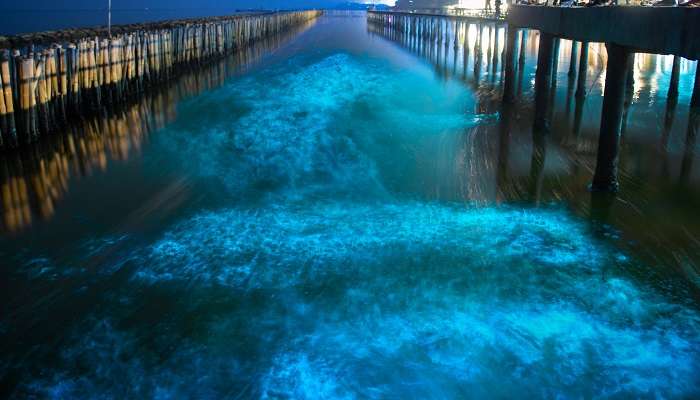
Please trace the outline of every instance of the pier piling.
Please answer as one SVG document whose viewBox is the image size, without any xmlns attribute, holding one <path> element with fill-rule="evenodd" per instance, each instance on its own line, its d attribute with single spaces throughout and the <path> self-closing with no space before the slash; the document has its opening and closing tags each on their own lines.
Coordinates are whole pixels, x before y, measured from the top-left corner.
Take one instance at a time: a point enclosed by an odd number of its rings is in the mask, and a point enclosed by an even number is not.
<svg viewBox="0 0 700 400">
<path fill-rule="evenodd" d="M 680 57 L 674 55 L 673 59 L 671 75 L 669 87 L 667 95 L 668 99 L 677 99 L 679 93 L 678 89 L 680 72 Z"/>
<path fill-rule="evenodd" d="M 628 69 L 628 63 L 631 53 L 627 48 L 615 44 L 607 43 L 608 56 L 603 105 L 598 146 L 596 169 L 591 186 L 591 191 L 617 192 L 619 188 L 617 173 L 621 127 L 622 122 Z"/>
<path fill-rule="evenodd" d="M 535 84 L 535 106 L 534 129 L 537 133 L 547 133 L 549 130 L 549 120 L 548 105 L 550 98 L 551 72 L 553 63 L 554 36 L 547 34 L 540 34 L 537 66 Z"/>
<path fill-rule="evenodd" d="M 577 89 L 575 95 L 577 97 L 586 97 L 586 81 L 588 68 L 588 64 L 589 42 L 581 42 L 580 60 L 579 65 L 577 85 Z"/>
<path fill-rule="evenodd" d="M 516 40 L 518 31 L 516 27 L 508 25 L 507 30 L 505 65 L 505 75 L 504 86 L 503 101 L 507 103 L 513 103 L 515 100 L 515 59 L 516 55 L 515 52 Z"/>
<path fill-rule="evenodd" d="M 250 43 L 305 23 L 321 15 L 320 11 L 290 11 L 162 22 L 111 27 L 111 33 L 105 28 L 84 29 L 42 33 L 13 37 L 0 37 L 0 148 L 16 147 L 18 143 L 29 144 L 53 132 L 70 121 L 79 121 L 91 115 L 117 111 L 128 101 L 136 100 L 146 90 L 154 90 L 172 79 L 174 73 L 183 73 L 193 68 L 224 57 L 229 53 L 241 50 Z M 16 130 L 15 119 L 19 122 Z"/>
<path fill-rule="evenodd" d="M 576 77 L 577 65 L 576 67 L 577 60 L 578 46 L 578 42 L 576 41 L 572 41 L 570 59 L 569 70 L 568 75 L 571 79 Z"/>
<path fill-rule="evenodd" d="M 696 64 L 696 72 L 694 82 L 694 86 L 693 90 L 690 104 L 691 108 L 700 108 L 700 60 Z"/>
</svg>

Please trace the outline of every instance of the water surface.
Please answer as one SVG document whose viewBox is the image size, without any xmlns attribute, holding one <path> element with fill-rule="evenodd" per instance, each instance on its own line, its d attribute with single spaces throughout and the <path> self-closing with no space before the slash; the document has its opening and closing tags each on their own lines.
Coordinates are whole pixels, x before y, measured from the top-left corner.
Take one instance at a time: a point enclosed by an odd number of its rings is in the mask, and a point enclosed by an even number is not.
<svg viewBox="0 0 700 400">
<path fill-rule="evenodd" d="M 638 58 L 634 100 L 629 110 L 622 164 L 622 193 L 618 198 L 590 196 L 585 187 L 591 177 L 604 71 L 592 60 L 590 87 L 579 134 L 572 133 L 573 110 L 567 112 L 567 44 L 562 42 L 552 132 L 543 142 L 534 139 L 531 128 L 536 36 L 529 38 L 518 107 L 505 111 L 500 106 L 502 31 L 481 35 L 483 45 L 476 52 L 476 36 L 468 35 L 469 48 L 438 43 L 417 45 L 366 23 L 363 14 L 332 14 L 294 37 L 188 78 L 109 123 L 95 123 L 22 157 L 4 158 L 3 215 L 0 344 L 0 392 L 14 398 L 331 398 L 694 397 L 700 394 L 700 315 L 698 311 L 698 170 L 686 160 L 687 107 L 694 65 L 684 61 L 680 97 L 665 147 L 658 148 L 664 125 L 667 58 Z"/>
</svg>

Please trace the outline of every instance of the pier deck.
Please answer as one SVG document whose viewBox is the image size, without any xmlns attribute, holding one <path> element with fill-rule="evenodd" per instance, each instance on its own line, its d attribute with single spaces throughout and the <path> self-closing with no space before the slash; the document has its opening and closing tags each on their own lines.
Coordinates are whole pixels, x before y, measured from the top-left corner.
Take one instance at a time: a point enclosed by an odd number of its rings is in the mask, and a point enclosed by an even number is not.
<svg viewBox="0 0 700 400">
<path fill-rule="evenodd" d="M 535 29 L 562 38 L 585 42 L 612 43 L 629 48 L 636 52 L 659 54 L 672 54 L 696 60 L 700 57 L 700 8 L 678 7 L 640 7 L 630 6 L 608 7 L 553 7 L 518 5 L 511 5 L 506 19 L 509 24 L 522 28 Z"/>
</svg>

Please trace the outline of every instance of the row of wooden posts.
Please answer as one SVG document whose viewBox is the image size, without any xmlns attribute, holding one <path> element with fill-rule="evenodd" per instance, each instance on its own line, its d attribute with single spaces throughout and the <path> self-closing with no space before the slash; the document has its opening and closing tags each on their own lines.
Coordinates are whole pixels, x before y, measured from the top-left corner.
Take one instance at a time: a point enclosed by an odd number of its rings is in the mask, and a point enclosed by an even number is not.
<svg viewBox="0 0 700 400">
<path fill-rule="evenodd" d="M 108 160 L 122 161 L 139 153 L 151 134 L 175 119 L 177 115 L 177 104 L 204 91 L 212 90 L 224 85 L 226 79 L 244 70 L 274 49 L 278 48 L 314 22 L 309 21 L 277 35 L 270 36 L 199 68 L 185 72 L 172 81 L 144 93 L 138 101 L 130 102 L 121 108 L 83 118 L 68 125 L 57 134 L 44 138 L 40 143 L 0 155 L 0 231 L 16 232 L 29 227 L 36 218 L 47 220 L 53 216 L 59 201 L 68 191 L 71 180 L 107 169 Z"/>
<path fill-rule="evenodd" d="M 56 40 L 47 42 L 46 35 L 37 35 L 37 42 L 29 38 L 0 38 L 0 46 L 13 48 L 0 50 L 0 85 L 2 92 L 0 98 L 0 149 L 15 148 L 38 140 L 40 136 L 50 134 L 74 119 L 122 105 L 127 101 L 137 97 L 146 90 L 169 80 L 183 69 L 211 61 L 261 38 L 278 33 L 318 17 L 319 11 L 288 12 L 242 15 L 201 20 L 172 21 L 166 24 L 140 25 L 113 28 L 114 35 L 108 36 L 104 30 L 96 35 L 55 33 Z M 65 35 L 75 40 L 61 40 Z"/>
<path fill-rule="evenodd" d="M 368 22 L 387 26 L 399 32 L 405 32 L 413 36 L 421 37 L 425 39 L 441 41 L 448 32 L 449 26 L 447 18 L 440 16 L 419 16 L 385 13 L 368 13 L 367 17 Z"/>
<path fill-rule="evenodd" d="M 634 85 L 632 70 L 635 56 L 634 50 L 614 43 L 606 43 L 607 53 L 604 97 L 594 176 L 590 187 L 592 191 L 615 192 L 619 189 L 618 168 L 621 137 Z M 459 19 L 437 16 L 409 15 L 381 12 L 370 12 L 367 17 L 369 21 L 399 34 L 414 37 L 422 37 L 426 40 L 447 43 L 452 34 L 456 45 L 459 23 L 469 22 L 469 18 Z M 535 111 L 533 129 L 535 136 L 541 136 L 549 131 L 552 92 L 556 87 L 556 59 L 559 53 L 559 39 L 550 34 L 541 32 L 539 38 L 535 86 Z M 503 56 L 504 62 L 503 107 L 516 102 L 515 68 L 517 64 L 522 65 L 524 44 L 527 37 L 527 30 L 500 21 L 485 21 L 489 23 L 504 24 L 506 29 L 506 43 Z M 586 85 L 589 43 L 573 41 L 569 72 L 569 78 L 577 82 L 576 99 L 586 98 Z M 669 104 L 675 108 L 679 93 L 680 56 L 675 55 L 667 97 Z M 700 111 L 700 66 L 696 71 L 695 83 L 689 105 L 693 114 Z M 692 117 L 689 123 L 689 138 L 694 136 L 695 122 Z M 580 126 L 580 116 L 577 110 L 576 129 Z M 518 42 L 521 43 L 519 63 L 517 51 Z M 580 59 L 577 64 L 576 54 L 580 45 Z"/>
</svg>

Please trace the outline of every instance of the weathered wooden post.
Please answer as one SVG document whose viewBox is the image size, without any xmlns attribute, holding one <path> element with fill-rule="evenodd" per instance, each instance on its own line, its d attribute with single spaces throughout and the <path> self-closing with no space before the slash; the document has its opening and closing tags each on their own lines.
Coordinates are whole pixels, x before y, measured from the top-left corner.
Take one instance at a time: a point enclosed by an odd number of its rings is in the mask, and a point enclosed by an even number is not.
<svg viewBox="0 0 700 400">
<path fill-rule="evenodd" d="M 35 96 L 36 83 L 34 75 L 34 60 L 32 56 L 19 58 L 20 65 L 19 69 L 20 81 L 20 104 L 21 108 L 23 141 L 26 143 L 30 143 L 38 137 L 36 117 L 36 94 Z"/>
<path fill-rule="evenodd" d="M 691 108 L 700 108 L 700 60 L 696 64 L 696 72 L 694 82 L 694 88 L 693 90 L 690 104 Z"/>
<path fill-rule="evenodd" d="M 627 130 L 629 111 L 631 105 L 634 93 L 634 70 L 635 54 L 631 53 L 628 61 L 627 72 L 626 86 L 625 97 L 623 108 L 623 115 L 621 131 L 621 135 L 623 138 Z"/>
<path fill-rule="evenodd" d="M 480 79 L 482 62 L 482 45 L 484 26 L 479 22 L 477 29 L 477 37 L 474 49 L 474 78 L 477 82 Z"/>
<path fill-rule="evenodd" d="M 558 72 L 559 60 L 560 46 L 561 40 L 558 38 L 554 38 L 552 54 L 551 78 L 548 108 L 549 112 L 548 121 L 552 121 L 553 119 L 556 101 L 556 92 L 558 81 Z"/>
<path fill-rule="evenodd" d="M 540 34 L 538 55 L 535 86 L 535 113 L 533 127 L 533 150 L 531 160 L 530 180 L 531 184 L 530 189 L 530 194 L 534 202 L 538 204 L 540 196 L 543 176 L 544 162 L 546 155 L 546 137 L 550 130 L 549 121 L 550 115 L 549 111 L 551 76 L 553 61 L 554 37 L 550 34 L 542 32 Z"/>
<path fill-rule="evenodd" d="M 673 56 L 673 60 L 672 67 L 670 82 L 668 91 L 667 96 L 668 99 L 677 99 L 679 93 L 678 89 L 680 72 L 680 57 L 676 56 Z"/>
<path fill-rule="evenodd" d="M 534 131 L 538 134 L 549 133 L 549 112 L 548 114 L 550 95 L 549 91 L 551 82 L 551 71 L 553 63 L 553 48 L 554 39 L 552 35 L 547 33 L 542 32 L 540 35 L 535 85 L 535 108 Z"/>
<path fill-rule="evenodd" d="M 470 25 L 466 22 L 464 29 L 463 55 L 463 78 L 466 79 L 469 60 L 470 54 L 469 33 L 469 29 Z"/>
<path fill-rule="evenodd" d="M 576 82 L 576 74 L 571 75 L 571 63 L 569 73 L 567 76 L 567 82 L 566 101 L 565 105 L 567 120 L 571 112 L 571 107 L 572 101 L 574 94 L 574 89 Z M 574 56 L 572 56 L 574 64 L 574 70 L 576 67 L 576 62 L 579 60 Z"/>
<path fill-rule="evenodd" d="M 561 40 L 558 38 L 554 38 L 552 54 L 551 78 L 551 86 L 555 87 L 557 83 L 558 68 L 559 60 L 560 46 Z"/>
<path fill-rule="evenodd" d="M 68 81 L 70 85 L 69 100 L 71 107 L 71 112 L 75 115 L 80 115 L 81 102 L 80 89 L 80 78 L 79 51 L 79 47 L 72 43 L 68 45 L 67 54 Z"/>
<path fill-rule="evenodd" d="M 10 57 L 8 51 L 2 51 L 0 54 L 0 76 L 2 79 L 2 95 L 4 99 L 5 112 L 6 112 L 3 122 L 3 132 L 5 136 L 5 147 L 15 147 L 18 145 L 18 141 L 15 123 L 14 97 L 10 69 Z"/>
<path fill-rule="evenodd" d="M 54 44 L 47 47 L 42 44 L 29 43 L 23 52 L 18 49 L 0 51 L 0 148 L 18 146 L 17 129 L 23 142 L 28 143 L 38 139 L 39 133 L 46 134 L 71 119 L 81 118 L 88 114 L 110 110 L 125 95 L 135 94 L 142 89 L 138 83 L 145 78 L 154 87 L 170 79 L 174 67 L 192 63 L 209 62 L 227 53 L 237 42 L 246 43 L 265 38 L 284 29 L 301 24 L 320 15 L 315 12 L 292 12 L 286 13 L 200 20 L 192 24 L 177 21 L 166 26 L 159 24 L 152 28 L 120 28 L 119 33 L 108 38 L 90 35 L 89 31 L 74 31 L 60 37 L 64 40 L 78 40 L 65 46 Z M 412 18 L 406 16 L 393 20 L 394 28 L 409 32 Z M 19 127 L 15 126 L 15 119 L 19 118 Z M 218 79 L 225 78 L 223 72 Z"/>
<path fill-rule="evenodd" d="M 46 80 L 46 60 L 43 54 L 39 54 L 38 57 L 38 61 L 36 65 L 35 76 L 36 87 L 35 92 L 38 99 L 36 106 L 38 124 L 40 132 L 45 135 L 48 134 L 50 128 L 48 112 L 48 98 L 49 94 L 47 89 Z"/>
<path fill-rule="evenodd" d="M 588 66 L 588 62 L 589 42 L 582 42 L 581 44 L 580 59 L 578 75 L 577 88 L 575 96 L 578 97 L 586 97 L 586 82 Z"/>
<path fill-rule="evenodd" d="M 669 97 L 667 100 L 666 109 L 662 134 L 661 139 L 661 150 L 665 152 L 668 150 L 668 142 L 670 138 L 670 134 L 674 123 L 676 111 L 677 103 L 677 97 Z M 623 119 L 623 128 L 624 126 L 624 117 Z M 624 137 L 624 129 L 622 133 Z"/>
<path fill-rule="evenodd" d="M 505 194 L 505 189 L 508 179 L 508 162 L 510 150 L 511 131 L 514 118 L 515 109 L 511 103 L 503 103 L 501 109 L 501 118 L 499 122 L 499 143 L 497 159 L 497 173 L 496 171 L 497 188 L 501 195 Z"/>
<path fill-rule="evenodd" d="M 498 26 L 494 24 L 494 38 L 493 42 L 492 65 L 492 78 L 494 78 L 498 70 L 500 52 L 499 51 L 499 41 Z"/>
<path fill-rule="evenodd" d="M 458 24 L 457 20 L 453 21 L 453 34 L 454 38 L 453 39 L 454 43 L 453 46 L 456 54 L 458 47 L 459 49 L 459 37 L 458 33 L 459 29 L 459 25 L 457 25 L 462 23 L 460 21 Z"/>
<path fill-rule="evenodd" d="M 582 122 L 582 118 L 585 102 L 586 96 L 575 96 L 574 120 L 573 131 L 573 135 L 577 142 L 580 135 L 580 131 Z"/>
<path fill-rule="evenodd" d="M 525 63 L 525 53 L 527 45 L 527 41 L 528 31 L 527 29 L 522 29 L 521 32 L 521 42 L 519 52 L 519 67 L 521 70 Z"/>
<path fill-rule="evenodd" d="M 575 78 L 577 69 L 576 66 L 577 60 L 578 46 L 578 42 L 574 40 L 572 41 L 571 50 L 569 68 L 568 76 L 571 78 Z"/>
<path fill-rule="evenodd" d="M 610 43 L 606 44 L 608 56 L 604 95 L 596 167 L 591 187 L 592 191 L 602 191 L 615 192 L 619 190 L 619 183 L 617 178 L 621 127 L 628 69 L 628 63 L 631 52 L 625 47 Z"/>
<path fill-rule="evenodd" d="M 685 184 L 689 179 L 695 154 L 695 150 L 698 133 L 700 130 L 700 109 L 696 108 L 691 108 L 690 111 L 684 153 L 681 165 L 680 181 Z"/>
<path fill-rule="evenodd" d="M 63 125 L 67 122 L 66 107 L 69 83 L 66 56 L 66 50 L 60 45 L 56 48 L 58 64 L 57 68 L 60 72 L 59 79 L 59 87 L 58 110 L 60 121 Z"/>
<path fill-rule="evenodd" d="M 503 102 L 508 103 L 513 103 L 515 100 L 515 58 L 516 56 L 515 51 L 516 39 L 518 30 L 515 26 L 508 24 L 507 29 L 505 67 L 505 73 L 503 98 Z"/>
<path fill-rule="evenodd" d="M 4 150 L 7 133 L 7 129 L 6 116 L 7 112 L 4 100 L 4 96 L 0 96 L 0 151 Z M 0 76 L 0 89 L 3 85 L 1 73 Z"/>
</svg>

